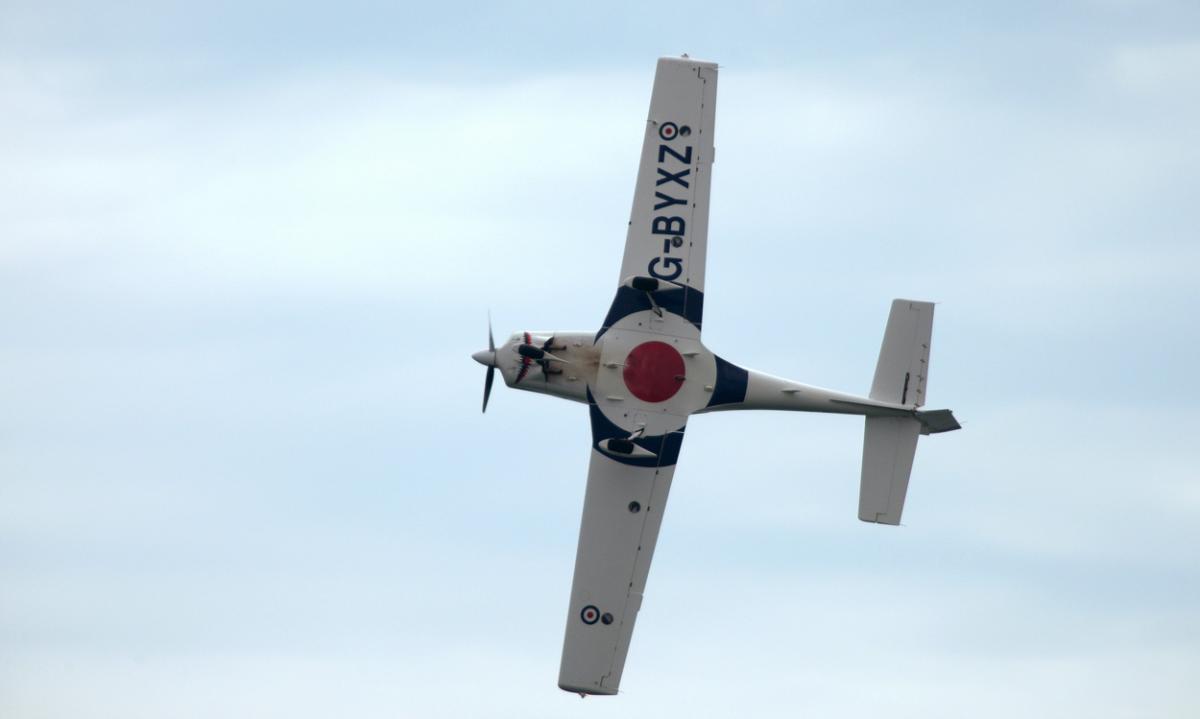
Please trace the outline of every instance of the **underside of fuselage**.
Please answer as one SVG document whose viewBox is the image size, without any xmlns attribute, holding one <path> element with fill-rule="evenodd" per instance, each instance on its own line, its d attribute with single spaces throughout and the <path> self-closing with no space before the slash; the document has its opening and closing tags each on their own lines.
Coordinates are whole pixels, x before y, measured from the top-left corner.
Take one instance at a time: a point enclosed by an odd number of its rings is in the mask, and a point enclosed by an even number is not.
<svg viewBox="0 0 1200 719">
<path fill-rule="evenodd" d="M 643 337 L 604 333 L 597 339 L 596 333 L 580 331 L 519 331 L 495 349 L 495 366 L 509 387 L 589 404 L 622 403 L 638 412 L 653 411 L 686 415 L 740 409 L 761 409 L 875 416 L 914 416 L 914 407 L 831 390 L 741 367 L 716 355 L 697 340 L 682 352 L 657 347 L 668 343 Z M 699 390 L 684 393 L 690 401 L 672 402 L 685 387 Z M 600 381 L 606 374 L 620 383 Z M 483 353 L 477 353 L 477 360 L 486 365 Z"/>
</svg>

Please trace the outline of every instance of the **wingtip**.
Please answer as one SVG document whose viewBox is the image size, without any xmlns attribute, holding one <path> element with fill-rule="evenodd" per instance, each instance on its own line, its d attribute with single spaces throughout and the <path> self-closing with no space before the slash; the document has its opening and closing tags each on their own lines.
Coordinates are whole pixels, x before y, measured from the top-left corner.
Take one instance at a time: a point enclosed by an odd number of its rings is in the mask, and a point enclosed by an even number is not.
<svg viewBox="0 0 1200 719">
<path fill-rule="evenodd" d="M 618 692 L 614 689 L 606 689 L 586 688 L 560 683 L 559 688 L 564 691 L 580 695 L 581 698 L 585 698 L 588 696 L 615 696 Z"/>
</svg>

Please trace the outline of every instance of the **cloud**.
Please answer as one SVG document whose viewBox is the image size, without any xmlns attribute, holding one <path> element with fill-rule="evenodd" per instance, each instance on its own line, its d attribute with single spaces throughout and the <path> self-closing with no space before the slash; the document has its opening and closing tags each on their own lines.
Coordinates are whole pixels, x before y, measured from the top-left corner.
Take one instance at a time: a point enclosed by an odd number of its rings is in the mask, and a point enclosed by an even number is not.
<svg viewBox="0 0 1200 719">
<path fill-rule="evenodd" d="M 515 326 L 595 326 L 614 285 L 650 79 L 646 63 L 614 49 L 605 25 L 591 29 L 604 61 L 579 50 L 557 63 L 523 62 L 546 48 L 520 49 L 473 67 L 488 42 L 460 55 L 363 63 L 355 53 L 327 62 L 338 38 L 233 71 L 213 57 L 217 46 L 246 61 L 245 28 L 229 44 L 135 45 L 126 56 L 49 49 L 0 63 L 0 305 L 3 309 L 0 536 L 2 708 L 15 716 L 99 707 L 126 716 L 199 713 L 484 715 L 876 714 L 881 706 L 901 716 L 1183 713 L 1196 702 L 1195 519 L 1192 400 L 1194 183 L 1192 45 L 1157 45 L 1120 28 L 1071 33 L 1005 6 L 978 23 L 931 8 L 852 19 L 838 35 L 774 7 L 776 22 L 745 49 L 712 42 L 713 56 L 736 58 L 722 73 L 705 338 L 729 360 L 853 392 L 866 389 L 892 296 L 940 299 L 931 395 L 966 421 L 965 432 L 922 439 L 903 528 L 870 527 L 855 520 L 861 420 L 771 413 L 696 417 L 690 426 L 621 699 L 580 701 L 553 688 L 587 457 L 585 408 L 498 388 L 486 417 L 478 415 L 481 373 L 467 355 L 482 343 L 489 304 L 500 335 Z M 627 47 L 662 45 L 662 29 L 640 21 Z M 495 33 L 511 45 L 555 34 L 546 20 L 535 35 Z"/>
<path fill-rule="evenodd" d="M 1126 90 L 1141 94 L 1159 95 L 1168 94 L 1187 100 L 1185 88 L 1194 87 L 1200 80 L 1200 42 L 1176 42 L 1145 45 L 1128 45 L 1117 49 L 1112 61 L 1111 71 L 1114 78 Z"/>
</svg>

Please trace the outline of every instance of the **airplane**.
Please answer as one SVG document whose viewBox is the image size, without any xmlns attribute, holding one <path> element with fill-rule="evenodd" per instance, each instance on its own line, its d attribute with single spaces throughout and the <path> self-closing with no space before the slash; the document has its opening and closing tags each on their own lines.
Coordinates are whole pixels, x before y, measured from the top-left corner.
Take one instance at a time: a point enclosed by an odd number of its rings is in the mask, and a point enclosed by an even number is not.
<svg viewBox="0 0 1200 719">
<path fill-rule="evenodd" d="M 902 299 L 892 301 L 872 385 L 866 397 L 831 391 L 744 368 L 716 355 L 702 343 L 701 334 L 718 65 L 684 57 L 658 59 L 616 295 L 598 331 L 523 331 L 496 347 L 489 318 L 488 348 L 472 356 L 487 368 L 482 402 L 485 413 L 496 370 L 510 387 L 586 403 L 590 413 L 592 445 L 558 684 L 561 689 L 584 696 L 617 694 L 688 418 L 695 413 L 764 409 L 863 415 L 865 424 L 858 516 L 864 522 L 896 525 L 900 522 L 918 436 L 961 429 L 950 410 L 925 411 L 934 303 Z"/>
</svg>

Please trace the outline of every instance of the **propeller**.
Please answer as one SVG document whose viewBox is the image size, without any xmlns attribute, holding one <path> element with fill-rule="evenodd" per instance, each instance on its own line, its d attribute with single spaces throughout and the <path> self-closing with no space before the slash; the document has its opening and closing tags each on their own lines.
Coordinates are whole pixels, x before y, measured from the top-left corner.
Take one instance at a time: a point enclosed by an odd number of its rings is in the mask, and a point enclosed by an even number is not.
<svg viewBox="0 0 1200 719">
<path fill-rule="evenodd" d="M 482 408 L 482 412 L 486 412 L 486 408 L 494 380 L 495 366 L 495 348 L 491 323 L 489 313 L 488 330 L 488 349 L 492 356 L 492 363 L 488 366 L 485 380 L 485 384 Z"/>
<path fill-rule="evenodd" d="M 489 312 L 488 323 L 488 350 L 479 352 L 472 355 L 474 359 L 487 367 L 482 407 L 482 412 L 486 412 L 486 409 L 494 381 L 494 376 L 496 365 L 496 355 L 491 322 Z"/>
</svg>

